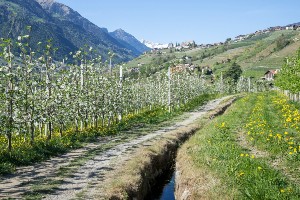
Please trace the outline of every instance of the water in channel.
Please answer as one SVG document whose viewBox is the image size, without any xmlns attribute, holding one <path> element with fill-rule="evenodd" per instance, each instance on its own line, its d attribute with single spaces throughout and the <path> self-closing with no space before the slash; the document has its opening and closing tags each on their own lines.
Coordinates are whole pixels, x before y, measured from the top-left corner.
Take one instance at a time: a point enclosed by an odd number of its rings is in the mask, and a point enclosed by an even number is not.
<svg viewBox="0 0 300 200">
<path fill-rule="evenodd" d="M 160 178 L 161 181 L 156 184 L 151 193 L 144 199 L 149 200 L 175 200 L 174 192 L 175 190 L 175 173 L 173 170 L 171 171 Z"/>
</svg>

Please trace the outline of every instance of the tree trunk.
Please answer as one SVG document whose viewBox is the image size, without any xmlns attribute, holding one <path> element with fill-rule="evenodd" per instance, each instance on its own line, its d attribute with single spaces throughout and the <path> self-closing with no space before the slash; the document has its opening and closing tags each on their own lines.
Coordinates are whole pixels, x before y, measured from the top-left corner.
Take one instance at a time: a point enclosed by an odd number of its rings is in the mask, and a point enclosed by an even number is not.
<svg viewBox="0 0 300 200">
<path fill-rule="evenodd" d="M 101 116 L 102 120 L 102 128 L 106 127 L 105 126 L 105 116 L 103 112 L 102 114 L 102 118 Z"/>
<path fill-rule="evenodd" d="M 12 149 L 12 137 L 13 121 L 13 108 L 12 91 L 12 85 L 10 82 L 10 95 L 9 106 L 8 110 L 9 116 L 8 131 L 7 135 L 8 143 L 8 150 L 11 151 Z"/>
<path fill-rule="evenodd" d="M 79 130 L 78 119 L 75 119 L 75 131 L 78 132 L 79 132 Z"/>
<path fill-rule="evenodd" d="M 84 128 L 87 129 L 88 127 L 88 115 L 86 111 L 86 114 L 84 124 Z"/>
<path fill-rule="evenodd" d="M 83 121 L 81 119 L 80 124 L 80 131 L 83 131 Z"/>
<path fill-rule="evenodd" d="M 35 121 L 31 120 L 30 125 L 30 133 L 31 137 L 30 144 L 33 145 L 34 143 L 35 138 L 34 137 L 34 122 Z"/>
<path fill-rule="evenodd" d="M 10 131 L 7 135 L 8 143 L 8 149 L 10 153 L 12 149 L 12 135 Z"/>
<path fill-rule="evenodd" d="M 60 137 L 64 136 L 63 135 L 63 123 L 61 123 L 60 126 L 59 130 L 60 134 Z"/>
<path fill-rule="evenodd" d="M 95 119 L 95 127 L 97 130 L 98 126 L 98 116 L 96 114 Z"/>
<path fill-rule="evenodd" d="M 39 128 L 40 137 L 42 137 L 42 123 L 39 122 L 39 126 L 38 124 Z"/>
<path fill-rule="evenodd" d="M 47 137 L 47 140 L 51 140 L 52 138 L 52 122 L 50 122 L 48 123 L 49 129 L 49 133 Z"/>
</svg>

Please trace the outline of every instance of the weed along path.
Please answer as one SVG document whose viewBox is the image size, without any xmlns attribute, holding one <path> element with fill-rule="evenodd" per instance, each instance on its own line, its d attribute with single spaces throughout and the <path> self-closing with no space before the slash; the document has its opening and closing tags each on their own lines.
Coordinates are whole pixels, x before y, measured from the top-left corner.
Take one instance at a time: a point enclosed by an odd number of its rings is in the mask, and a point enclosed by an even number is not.
<svg viewBox="0 0 300 200">
<path fill-rule="evenodd" d="M 170 122 L 160 124 L 155 127 L 143 128 L 145 129 L 138 128 L 129 132 L 124 132 L 117 136 L 100 138 L 97 142 L 88 144 L 83 148 L 78 149 L 58 157 L 53 158 L 45 162 L 31 166 L 18 168 L 15 174 L 9 176 L 1 177 L 0 184 L 0 199 L 9 198 L 22 199 L 20 198 L 43 199 L 65 199 L 88 198 L 92 199 L 95 193 L 99 194 L 99 185 L 104 184 L 104 182 L 115 169 L 122 166 L 125 161 L 130 159 L 132 154 L 135 152 L 149 141 L 158 140 L 166 133 L 175 129 L 189 125 L 211 110 L 216 109 L 220 103 L 228 97 L 224 97 L 209 102 L 205 105 L 194 111 L 185 113 Z"/>
</svg>

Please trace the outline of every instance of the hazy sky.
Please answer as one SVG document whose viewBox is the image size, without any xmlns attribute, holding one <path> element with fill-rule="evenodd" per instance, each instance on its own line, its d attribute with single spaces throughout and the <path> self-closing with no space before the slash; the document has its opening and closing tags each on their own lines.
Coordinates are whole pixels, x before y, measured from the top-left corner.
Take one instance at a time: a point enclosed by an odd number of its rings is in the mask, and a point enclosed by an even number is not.
<svg viewBox="0 0 300 200">
<path fill-rule="evenodd" d="M 210 43 L 223 41 L 227 38 L 249 33 L 272 26 L 281 25 L 285 25 L 297 22 L 300 22 L 300 0 L 204 0 L 109 0 L 55 0 L 58 2 L 63 3 L 77 11 L 84 17 L 100 27 L 106 27 L 110 31 L 120 28 L 133 35 L 138 39 L 144 39 L 156 42 L 166 43 L 171 42 L 180 42 L 188 40 L 194 40 L 198 43 Z"/>
</svg>

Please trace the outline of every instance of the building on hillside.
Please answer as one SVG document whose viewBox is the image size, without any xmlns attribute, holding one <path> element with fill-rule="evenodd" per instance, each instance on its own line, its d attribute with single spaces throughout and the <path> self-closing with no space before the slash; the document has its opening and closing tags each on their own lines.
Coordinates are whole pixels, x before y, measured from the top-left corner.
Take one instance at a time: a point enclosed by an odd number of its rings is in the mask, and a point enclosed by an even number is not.
<svg viewBox="0 0 300 200">
<path fill-rule="evenodd" d="M 169 49 L 174 48 L 174 44 L 173 43 L 169 43 L 168 46 Z"/>
<path fill-rule="evenodd" d="M 275 76 L 275 75 L 280 71 L 276 69 L 277 70 L 268 70 L 264 75 L 263 79 L 267 81 L 273 81 Z"/>
<path fill-rule="evenodd" d="M 174 48 L 176 49 L 174 50 L 178 51 L 182 51 L 183 47 L 182 46 L 178 46 Z"/>
<path fill-rule="evenodd" d="M 189 49 L 190 48 L 191 49 L 197 47 L 197 43 L 196 45 L 195 41 L 191 40 L 193 41 L 190 41 L 182 42 L 180 46 L 181 46 L 185 49 Z"/>
<path fill-rule="evenodd" d="M 135 68 L 131 68 L 130 71 L 131 73 L 135 73 L 140 72 L 140 69 L 137 67 L 133 67 Z"/>
</svg>

